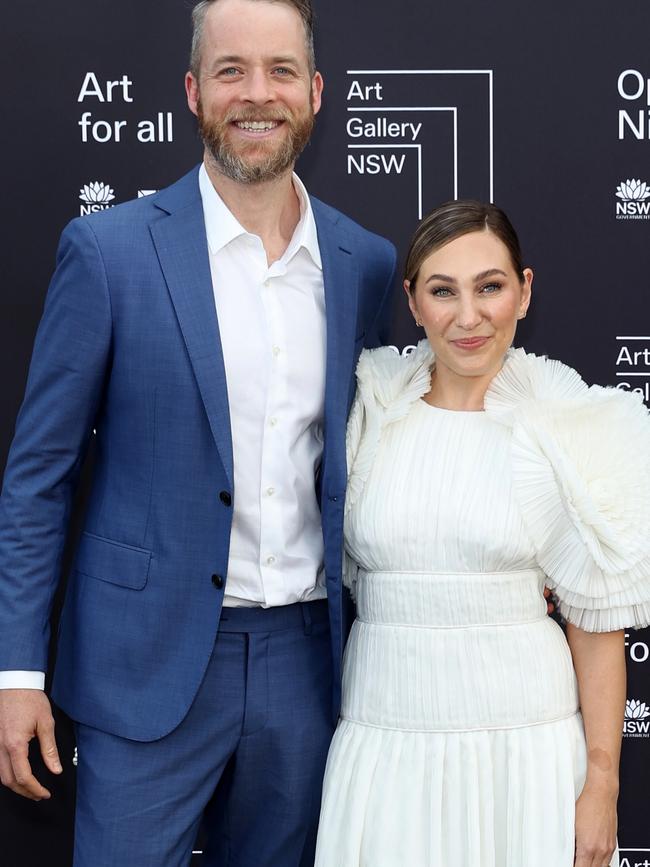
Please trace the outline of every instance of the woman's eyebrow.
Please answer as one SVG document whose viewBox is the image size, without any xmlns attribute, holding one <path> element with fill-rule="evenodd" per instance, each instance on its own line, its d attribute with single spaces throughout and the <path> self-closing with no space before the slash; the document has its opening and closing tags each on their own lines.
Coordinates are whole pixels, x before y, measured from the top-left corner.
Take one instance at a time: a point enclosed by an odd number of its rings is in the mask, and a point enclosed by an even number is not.
<svg viewBox="0 0 650 867">
<path fill-rule="evenodd" d="M 433 280 L 438 280 L 451 283 L 457 283 L 456 279 L 450 276 L 442 274 L 432 274 L 425 282 L 425 284 Z"/>
<path fill-rule="evenodd" d="M 474 277 L 474 281 L 478 282 L 491 276 L 498 274 L 507 277 L 508 275 L 502 270 L 498 268 L 492 268 L 479 273 Z"/>
<path fill-rule="evenodd" d="M 507 277 L 508 275 L 502 270 L 498 268 L 491 268 L 486 270 L 485 270 L 474 276 L 474 282 L 478 282 L 491 276 L 498 274 Z M 436 273 L 431 275 L 425 282 L 425 285 L 433 280 L 437 280 L 454 284 L 458 283 L 457 279 L 451 276 L 443 274 Z"/>
</svg>

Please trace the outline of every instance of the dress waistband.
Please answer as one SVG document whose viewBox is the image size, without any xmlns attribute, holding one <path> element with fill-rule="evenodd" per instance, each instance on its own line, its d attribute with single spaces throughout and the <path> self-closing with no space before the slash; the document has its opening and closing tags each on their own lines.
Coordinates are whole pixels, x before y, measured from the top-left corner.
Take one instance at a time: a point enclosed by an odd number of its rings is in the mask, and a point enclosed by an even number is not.
<svg viewBox="0 0 650 867">
<path fill-rule="evenodd" d="M 575 713 L 578 705 L 574 671 L 566 638 L 557 624 L 546 615 L 546 603 L 543 596 L 544 573 L 539 569 L 510 572 L 479 573 L 361 572 L 357 587 L 358 615 L 347 646 L 344 670 L 342 715 L 347 719 L 374 726 L 412 731 L 464 731 L 528 726 L 563 719 Z"/>
<path fill-rule="evenodd" d="M 377 625 L 404 626 L 428 628 L 452 628 L 498 626 L 531 622 L 546 616 L 546 604 L 543 594 L 545 575 L 539 568 L 514 571 L 469 573 L 394 571 L 359 571 L 357 581 L 357 607 L 359 620 Z"/>
</svg>

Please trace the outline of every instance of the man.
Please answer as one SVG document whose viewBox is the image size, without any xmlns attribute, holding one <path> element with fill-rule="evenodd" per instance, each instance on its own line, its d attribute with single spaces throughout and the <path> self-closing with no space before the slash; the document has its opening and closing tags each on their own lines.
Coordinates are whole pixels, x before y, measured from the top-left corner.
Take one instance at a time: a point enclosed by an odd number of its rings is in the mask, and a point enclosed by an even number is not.
<svg viewBox="0 0 650 867">
<path fill-rule="evenodd" d="M 393 247 L 307 195 L 292 170 L 320 107 L 323 82 L 314 67 L 310 0 L 210 0 L 195 7 L 192 67 L 186 80 L 189 108 L 197 115 L 205 145 L 204 165 L 159 194 L 71 223 L 64 233 L 35 348 L 0 502 L 0 769 L 2 784 L 35 801 L 50 795 L 31 773 L 26 743 L 37 736 L 48 769 L 60 772 L 48 700 L 42 692 L 50 611 L 75 481 L 88 441 L 96 428 L 96 470 L 61 621 L 53 696 L 75 721 L 79 756 L 74 867 L 187 865 L 202 812 L 208 807 L 208 863 L 284 867 L 312 864 L 322 771 L 338 707 L 340 662 L 345 633 L 340 575 L 345 484 L 345 425 L 354 385 L 354 364 L 362 347 L 377 344 L 380 313 L 389 297 L 395 261 Z"/>
</svg>

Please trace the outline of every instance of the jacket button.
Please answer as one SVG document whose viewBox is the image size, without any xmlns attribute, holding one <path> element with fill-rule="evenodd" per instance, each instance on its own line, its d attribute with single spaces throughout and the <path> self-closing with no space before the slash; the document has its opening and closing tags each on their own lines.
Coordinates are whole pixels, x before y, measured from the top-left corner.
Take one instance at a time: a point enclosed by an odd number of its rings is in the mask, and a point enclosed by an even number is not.
<svg viewBox="0 0 650 867">
<path fill-rule="evenodd" d="M 231 494 L 227 491 L 222 491 L 219 496 L 221 501 L 225 506 L 230 507 L 232 504 L 232 498 Z"/>
<path fill-rule="evenodd" d="M 224 581 L 221 575 L 213 574 L 211 579 L 213 584 L 215 588 L 219 590 L 223 588 L 224 584 Z"/>
</svg>

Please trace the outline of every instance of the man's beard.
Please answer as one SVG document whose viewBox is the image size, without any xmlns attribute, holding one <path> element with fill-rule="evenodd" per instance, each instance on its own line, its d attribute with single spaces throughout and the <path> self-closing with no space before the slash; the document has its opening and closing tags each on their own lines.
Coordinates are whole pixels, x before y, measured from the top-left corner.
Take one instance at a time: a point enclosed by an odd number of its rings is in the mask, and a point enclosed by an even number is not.
<svg viewBox="0 0 650 867">
<path fill-rule="evenodd" d="M 205 116 L 200 98 L 197 105 L 197 112 L 201 137 L 218 170 L 231 179 L 241 183 L 252 184 L 276 179 L 291 169 L 309 140 L 314 126 L 314 113 L 310 102 L 308 110 L 298 117 L 290 113 L 288 109 L 280 107 L 271 110 L 249 107 L 229 110 L 220 121 L 210 121 Z M 235 121 L 243 122 L 262 121 L 279 121 L 287 125 L 288 133 L 279 145 L 262 140 L 258 142 L 240 143 L 235 150 L 228 138 L 230 126 Z M 271 149 L 260 158 L 250 159 L 250 155 L 266 148 Z"/>
</svg>

